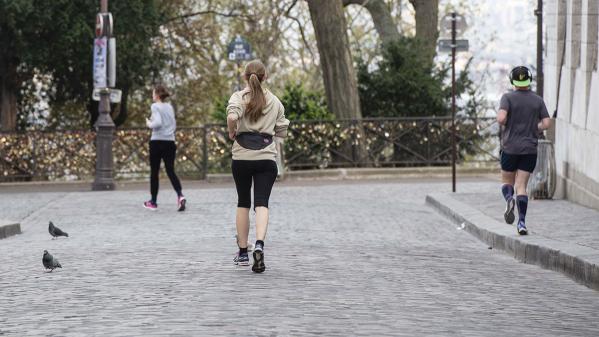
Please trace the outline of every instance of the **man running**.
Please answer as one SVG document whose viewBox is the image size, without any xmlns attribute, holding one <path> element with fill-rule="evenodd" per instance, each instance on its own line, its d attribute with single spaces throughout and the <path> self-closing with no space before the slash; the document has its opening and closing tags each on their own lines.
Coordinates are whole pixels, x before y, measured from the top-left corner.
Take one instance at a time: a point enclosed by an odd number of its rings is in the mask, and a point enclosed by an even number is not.
<svg viewBox="0 0 599 337">
<path fill-rule="evenodd" d="M 528 234 L 525 222 L 528 203 L 527 186 L 530 174 L 534 171 L 536 164 L 538 139 L 540 132 L 549 128 L 550 124 L 549 114 L 542 98 L 530 90 L 532 74 L 528 68 L 523 66 L 517 66 L 510 73 L 510 83 L 514 86 L 514 90 L 503 95 L 500 102 L 500 106 L 497 116 L 498 123 L 503 126 L 501 142 L 502 193 L 506 202 L 506 209 L 504 215 L 505 222 L 512 225 L 515 219 L 514 212 L 515 205 L 517 205 L 519 218 L 516 231 L 521 235 Z"/>
</svg>

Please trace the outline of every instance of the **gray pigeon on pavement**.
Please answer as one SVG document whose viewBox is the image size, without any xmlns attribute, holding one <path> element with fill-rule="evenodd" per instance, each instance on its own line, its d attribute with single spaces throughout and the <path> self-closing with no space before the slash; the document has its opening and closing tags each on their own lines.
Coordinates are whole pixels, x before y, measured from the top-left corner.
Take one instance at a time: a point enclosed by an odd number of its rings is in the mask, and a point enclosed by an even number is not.
<svg viewBox="0 0 599 337">
<path fill-rule="evenodd" d="M 48 230 L 51 235 L 55 238 L 59 236 L 63 236 L 67 237 L 69 236 L 67 232 L 62 231 L 60 228 L 56 227 L 50 220 Z"/>
<path fill-rule="evenodd" d="M 45 269 L 50 269 L 50 271 L 52 271 L 56 268 L 62 268 L 62 267 L 58 260 L 51 255 L 47 250 L 44 250 L 44 254 L 42 260 Z"/>
</svg>

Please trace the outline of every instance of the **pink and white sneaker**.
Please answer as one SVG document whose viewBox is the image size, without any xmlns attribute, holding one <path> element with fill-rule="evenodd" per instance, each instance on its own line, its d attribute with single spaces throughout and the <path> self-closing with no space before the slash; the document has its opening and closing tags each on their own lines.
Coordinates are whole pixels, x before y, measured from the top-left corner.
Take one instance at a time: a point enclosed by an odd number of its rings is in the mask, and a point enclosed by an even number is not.
<svg viewBox="0 0 599 337">
<path fill-rule="evenodd" d="M 143 206 L 144 208 L 155 211 L 156 209 L 157 211 L 157 204 L 150 200 L 145 202 L 144 201 Z"/>
<path fill-rule="evenodd" d="M 178 211 L 184 211 L 186 208 L 186 200 L 184 196 L 179 196 L 177 200 L 178 207 Z"/>
</svg>

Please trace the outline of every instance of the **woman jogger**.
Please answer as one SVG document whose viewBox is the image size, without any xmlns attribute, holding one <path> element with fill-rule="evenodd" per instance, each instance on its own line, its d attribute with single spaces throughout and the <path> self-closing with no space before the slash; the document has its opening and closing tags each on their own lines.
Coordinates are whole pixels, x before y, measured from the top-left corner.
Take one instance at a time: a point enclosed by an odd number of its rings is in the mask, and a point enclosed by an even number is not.
<svg viewBox="0 0 599 337">
<path fill-rule="evenodd" d="M 149 144 L 150 152 L 150 161 L 151 175 L 150 179 L 151 199 L 143 204 L 146 209 L 157 210 L 157 198 L 159 186 L 159 173 L 161 161 L 164 161 L 166 172 L 177 195 L 177 207 L 178 211 L 184 211 L 186 206 L 186 200 L 182 193 L 182 189 L 181 184 L 174 170 L 174 164 L 176 156 L 176 151 L 175 136 L 176 124 L 173 107 L 170 103 L 164 102 L 170 95 L 164 86 L 158 84 L 153 91 L 153 98 L 154 102 L 151 107 L 152 114 L 150 119 L 146 119 L 146 125 L 152 129 L 151 139 Z"/>
<path fill-rule="evenodd" d="M 236 217 L 237 237 L 239 249 L 239 253 L 235 259 L 237 265 L 245 266 L 249 265 L 249 261 L 247 244 L 249 233 L 249 213 L 251 206 L 251 188 L 253 182 L 254 188 L 254 209 L 256 213 L 256 242 L 254 247 L 252 271 L 259 273 L 264 272 L 265 268 L 264 257 L 264 242 L 267 230 L 269 213 L 268 208 L 270 194 L 277 176 L 275 137 L 285 137 L 289 123 L 284 114 L 284 108 L 280 100 L 267 89 L 261 86 L 267 77 L 264 65 L 258 59 L 248 63 L 245 68 L 244 77 L 247 84 L 246 88 L 233 94 L 229 101 L 227 109 L 227 121 L 229 136 L 234 142 L 232 150 L 232 171 L 236 186 L 238 197 Z"/>
</svg>

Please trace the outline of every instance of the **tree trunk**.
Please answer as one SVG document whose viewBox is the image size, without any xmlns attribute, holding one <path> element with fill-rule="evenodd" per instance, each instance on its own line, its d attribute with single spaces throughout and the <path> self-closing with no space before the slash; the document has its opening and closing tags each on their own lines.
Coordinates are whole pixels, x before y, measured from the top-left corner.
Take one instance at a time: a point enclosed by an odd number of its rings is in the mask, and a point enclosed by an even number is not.
<svg viewBox="0 0 599 337">
<path fill-rule="evenodd" d="M 343 0 L 343 5 L 346 6 L 352 4 L 363 5 L 369 12 L 373 21 L 376 30 L 383 45 L 395 41 L 399 40 L 400 36 L 401 36 L 392 16 L 389 8 L 383 0 Z"/>
<path fill-rule="evenodd" d="M 309 7 L 312 23 L 314 27 L 323 75 L 323 79 L 326 93 L 328 109 L 338 118 L 347 118 L 352 119 L 361 118 L 359 95 L 357 85 L 357 81 L 350 50 L 345 17 L 341 0 L 308 0 Z"/>
<path fill-rule="evenodd" d="M 17 98 L 16 93 L 18 89 L 17 86 L 17 66 L 6 60 L 0 60 L 0 123 L 1 131 L 15 131 L 17 127 Z"/>
<path fill-rule="evenodd" d="M 427 53 L 426 57 L 432 62 L 436 52 L 436 47 L 438 36 L 439 36 L 438 25 L 439 0 L 409 0 L 415 10 L 416 32 L 416 38 L 422 41 L 423 44 L 426 49 Z"/>
</svg>

